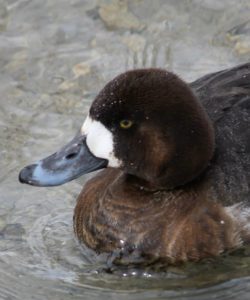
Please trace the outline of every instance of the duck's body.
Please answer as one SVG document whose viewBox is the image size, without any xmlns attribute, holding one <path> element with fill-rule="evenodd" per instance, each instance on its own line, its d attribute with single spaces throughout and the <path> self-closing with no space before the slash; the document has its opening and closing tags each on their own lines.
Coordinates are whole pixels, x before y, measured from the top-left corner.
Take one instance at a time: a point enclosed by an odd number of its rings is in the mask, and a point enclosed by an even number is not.
<svg viewBox="0 0 250 300">
<path fill-rule="evenodd" d="M 78 239 L 97 252 L 112 252 L 119 249 L 135 250 L 145 257 L 163 258 L 172 263 L 190 260 L 196 261 L 206 257 L 218 255 L 225 250 L 235 248 L 250 240 L 250 63 L 245 65 L 205 76 L 188 86 L 171 73 L 156 69 L 130 71 L 119 76 L 109 83 L 97 97 L 90 110 L 90 115 L 82 128 L 81 137 L 74 138 L 74 152 L 71 143 L 62 149 L 63 157 L 78 165 L 82 151 L 82 135 L 87 139 L 87 155 L 91 154 L 91 170 L 109 166 L 99 173 L 86 184 L 78 198 L 74 216 L 74 228 Z M 60 152 L 26 169 L 20 174 L 21 181 L 36 185 L 50 185 L 48 169 L 61 156 Z M 75 170 L 62 176 L 69 180 L 76 177 Z M 64 169 L 65 165 L 57 165 L 55 173 Z M 58 180 L 51 185 L 62 183 L 61 172 Z M 92 160 L 98 158 L 98 165 Z M 86 168 L 78 172 L 86 172 Z"/>
<path fill-rule="evenodd" d="M 131 184 L 129 178 L 120 171 L 112 168 L 103 171 L 87 183 L 79 196 L 75 210 L 74 221 L 75 232 L 79 240 L 85 243 L 89 247 L 98 252 L 112 252 L 117 249 L 127 249 L 129 253 L 135 250 L 147 259 L 165 258 L 168 262 L 173 263 L 189 260 L 196 261 L 206 257 L 218 255 L 224 251 L 242 245 L 241 235 L 236 224 L 223 207 L 207 196 L 206 191 L 201 182 L 170 191 L 148 191 L 139 186 Z"/>
</svg>

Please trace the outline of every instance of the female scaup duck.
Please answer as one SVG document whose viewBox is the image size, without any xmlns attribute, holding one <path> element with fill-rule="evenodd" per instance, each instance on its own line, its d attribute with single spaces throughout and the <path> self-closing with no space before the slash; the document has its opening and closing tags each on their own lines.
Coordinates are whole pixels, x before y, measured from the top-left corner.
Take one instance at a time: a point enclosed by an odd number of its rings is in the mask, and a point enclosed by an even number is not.
<svg viewBox="0 0 250 300">
<path fill-rule="evenodd" d="M 86 184 L 78 198 L 74 216 L 74 229 L 78 239 L 97 252 L 112 252 L 118 249 L 136 249 L 142 256 L 166 259 L 170 264 L 189 260 L 194 261 L 219 254 L 228 249 L 232 249 L 250 241 L 250 85 L 250 63 L 238 67 L 208 75 L 188 85 L 173 73 L 160 69 L 142 69 L 129 71 L 120 75 L 107 84 L 93 102 L 88 116 L 76 137 L 58 152 L 36 163 L 26 167 L 20 173 L 19 178 L 21 182 L 39 186 L 53 186 L 62 184 L 86 173 L 105 168 Z"/>
</svg>

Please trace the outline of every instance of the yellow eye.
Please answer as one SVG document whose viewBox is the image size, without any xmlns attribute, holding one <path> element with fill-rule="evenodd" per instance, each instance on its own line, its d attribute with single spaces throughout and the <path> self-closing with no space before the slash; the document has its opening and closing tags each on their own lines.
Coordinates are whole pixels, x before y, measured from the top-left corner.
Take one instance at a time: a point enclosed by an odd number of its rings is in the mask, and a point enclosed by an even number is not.
<svg viewBox="0 0 250 300">
<path fill-rule="evenodd" d="M 120 121 L 120 127 L 124 129 L 128 129 L 132 126 L 133 122 L 130 120 L 124 120 Z"/>
</svg>

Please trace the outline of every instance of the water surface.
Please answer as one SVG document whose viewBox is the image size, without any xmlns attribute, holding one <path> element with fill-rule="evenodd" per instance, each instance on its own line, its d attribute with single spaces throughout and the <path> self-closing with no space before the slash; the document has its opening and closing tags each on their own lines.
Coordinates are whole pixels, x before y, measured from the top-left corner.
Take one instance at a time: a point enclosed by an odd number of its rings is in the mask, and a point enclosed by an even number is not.
<svg viewBox="0 0 250 300">
<path fill-rule="evenodd" d="M 19 170 L 24 166 L 55 151 L 72 137 L 83 121 L 92 100 L 106 82 L 124 70 L 141 67 L 160 67 L 175 71 L 186 80 L 191 81 L 206 73 L 249 61 L 250 55 L 250 0 L 209 1 L 205 0 L 153 0 L 113 0 L 108 1 L 76 0 L 0 0 L 0 282 L 0 299 L 111 299 L 250 299 L 250 249 L 246 248 L 229 255 L 197 264 L 187 264 L 179 268 L 173 267 L 164 272 L 155 272 L 151 270 L 117 269 L 111 275 L 102 271 L 104 265 L 101 259 L 78 245 L 74 238 L 72 227 L 72 216 L 76 198 L 86 177 L 57 188 L 36 188 L 19 184 L 17 178 Z"/>
</svg>

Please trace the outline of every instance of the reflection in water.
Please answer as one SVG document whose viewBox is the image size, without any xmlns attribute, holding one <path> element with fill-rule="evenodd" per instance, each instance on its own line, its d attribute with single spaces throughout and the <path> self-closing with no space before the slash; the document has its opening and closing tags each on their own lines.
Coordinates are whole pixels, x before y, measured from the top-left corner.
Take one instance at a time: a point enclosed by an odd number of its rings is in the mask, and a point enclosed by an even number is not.
<svg viewBox="0 0 250 300">
<path fill-rule="evenodd" d="M 189 81 L 203 74 L 248 61 L 250 56 L 250 27 L 249 18 L 250 6 L 248 0 L 210 1 L 203 0 L 177 1 L 118 0 L 80 1 L 0 0 L 0 65 L 1 71 L 0 94 L 0 237 L 0 299 L 97 299 L 101 295 L 103 299 L 114 297 L 119 293 L 119 299 L 211 299 L 212 295 L 216 299 L 248 299 L 250 290 L 250 256 L 247 248 L 211 261 L 169 268 L 167 272 L 157 272 L 147 269 L 139 270 L 132 267 L 112 269 L 111 274 L 103 271 L 105 258 L 81 248 L 73 238 L 72 217 L 75 199 L 87 177 L 54 189 L 37 188 L 21 185 L 17 182 L 17 174 L 21 167 L 44 156 L 65 143 L 79 127 L 87 113 L 90 102 L 105 83 L 119 73 L 129 68 L 156 66 L 173 70 Z"/>
</svg>

